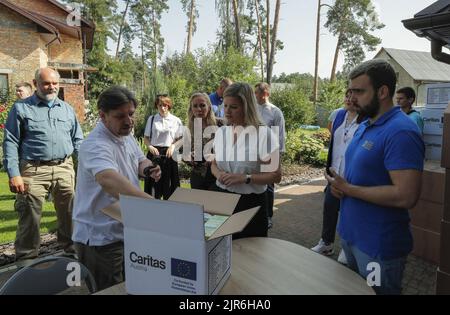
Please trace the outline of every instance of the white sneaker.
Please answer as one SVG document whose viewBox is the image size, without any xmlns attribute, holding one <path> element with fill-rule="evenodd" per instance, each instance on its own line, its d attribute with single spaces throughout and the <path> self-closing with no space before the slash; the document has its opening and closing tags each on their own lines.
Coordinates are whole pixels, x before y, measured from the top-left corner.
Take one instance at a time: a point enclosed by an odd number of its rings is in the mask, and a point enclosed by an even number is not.
<svg viewBox="0 0 450 315">
<path fill-rule="evenodd" d="M 334 252 L 333 247 L 333 243 L 328 244 L 328 246 L 321 238 L 319 242 L 315 247 L 312 247 L 311 250 L 312 250 L 323 255 L 328 256 L 333 255 Z"/>
<path fill-rule="evenodd" d="M 268 229 L 271 229 L 273 226 L 273 222 L 271 217 L 268 217 Z"/>
<path fill-rule="evenodd" d="M 337 261 L 340 263 L 346 265 L 348 264 L 346 256 L 344 251 L 341 248 Z"/>
</svg>

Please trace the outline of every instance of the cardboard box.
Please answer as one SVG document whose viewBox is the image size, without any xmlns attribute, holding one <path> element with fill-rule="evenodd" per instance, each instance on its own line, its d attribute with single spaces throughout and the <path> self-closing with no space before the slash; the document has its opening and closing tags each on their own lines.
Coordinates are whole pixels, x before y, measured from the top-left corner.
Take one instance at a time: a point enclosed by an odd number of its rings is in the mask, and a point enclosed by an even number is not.
<svg viewBox="0 0 450 315">
<path fill-rule="evenodd" d="M 425 144 L 425 156 L 426 160 L 430 160 L 441 161 L 442 147 L 442 136 L 434 135 L 427 135 L 425 134 L 423 139 Z"/>
<path fill-rule="evenodd" d="M 411 225 L 411 230 L 413 237 L 414 243 L 414 247 L 412 253 L 414 255 L 422 258 L 426 260 L 435 264 L 439 264 L 440 244 L 440 234 L 418 227 Z"/>
<path fill-rule="evenodd" d="M 447 169 L 446 172 L 445 191 L 444 200 L 443 219 L 446 221 L 450 222 L 450 169 Z"/>
<path fill-rule="evenodd" d="M 442 167 L 446 168 L 450 168 L 450 104 L 449 102 L 449 107 L 445 110 L 444 117 L 443 139 L 443 144 L 442 163 Z"/>
<path fill-rule="evenodd" d="M 445 272 L 444 272 L 438 268 L 437 273 L 436 290 L 436 294 L 439 295 L 450 295 L 450 274 Z"/>
<path fill-rule="evenodd" d="M 442 221 L 441 230 L 441 236 L 440 257 L 440 262 L 439 266 L 441 270 L 445 272 L 450 274 L 450 221 Z"/>
<path fill-rule="evenodd" d="M 450 86 L 449 82 L 444 84 L 431 84 L 427 85 L 427 102 L 426 107 L 429 108 L 446 108 L 450 100 Z"/>
<path fill-rule="evenodd" d="M 445 169 L 441 168 L 439 163 L 435 161 L 426 161 L 424 167 L 424 171 L 422 175 L 422 179 L 421 194 L 420 199 L 440 204 L 444 203 L 445 177 Z"/>
<path fill-rule="evenodd" d="M 223 286 L 231 273 L 231 255 L 232 243 L 231 234 L 242 231 L 258 211 L 259 207 L 233 214 L 234 209 L 241 195 L 178 188 L 168 201 L 121 196 L 120 201 L 120 207 L 124 225 L 124 246 L 126 289 L 129 294 L 217 294 Z M 212 215 L 224 216 L 222 224 L 205 236 L 205 213 Z"/>
<path fill-rule="evenodd" d="M 424 134 L 433 135 L 443 135 L 444 115 L 444 109 L 425 109 L 421 111 L 422 118 L 424 123 L 424 127 L 423 132 Z"/>
<path fill-rule="evenodd" d="M 420 200 L 414 208 L 410 210 L 411 224 L 417 227 L 437 233 L 440 233 L 441 227 L 441 223 L 443 215 L 443 205 L 431 202 L 424 200 Z"/>
</svg>

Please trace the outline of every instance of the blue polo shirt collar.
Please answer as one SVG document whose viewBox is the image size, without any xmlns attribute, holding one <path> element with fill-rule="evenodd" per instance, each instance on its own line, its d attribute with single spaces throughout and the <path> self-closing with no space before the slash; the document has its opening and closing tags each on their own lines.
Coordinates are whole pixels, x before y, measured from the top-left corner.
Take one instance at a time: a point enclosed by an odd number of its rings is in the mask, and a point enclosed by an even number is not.
<svg viewBox="0 0 450 315">
<path fill-rule="evenodd" d="M 382 115 L 375 123 L 371 124 L 369 119 L 365 123 L 367 127 L 374 126 L 379 126 L 383 125 L 393 117 L 401 110 L 400 107 L 396 106 L 395 106 L 387 112 Z"/>
</svg>

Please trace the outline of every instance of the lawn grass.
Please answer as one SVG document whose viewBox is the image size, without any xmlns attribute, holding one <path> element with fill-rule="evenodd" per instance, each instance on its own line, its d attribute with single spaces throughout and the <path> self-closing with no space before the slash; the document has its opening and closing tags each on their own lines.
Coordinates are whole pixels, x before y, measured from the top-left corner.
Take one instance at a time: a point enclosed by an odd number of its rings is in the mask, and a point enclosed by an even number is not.
<svg viewBox="0 0 450 315">
<path fill-rule="evenodd" d="M 14 241 L 18 219 L 18 215 L 14 210 L 15 195 L 9 191 L 8 180 L 8 175 L 4 172 L 0 172 L 0 244 L 6 243 Z M 57 224 L 56 219 L 56 212 L 55 214 L 53 203 L 49 202 L 45 202 L 41 222 L 41 234 L 56 231 Z M 184 183 L 180 187 L 186 188 L 190 188 L 190 184 Z M 143 190 L 143 182 L 140 183 Z"/>
<path fill-rule="evenodd" d="M 14 209 L 15 195 L 9 191 L 8 178 L 7 174 L 4 172 L 0 172 L 0 244 L 1 244 L 13 241 L 15 238 L 18 216 Z M 56 215 L 53 204 L 50 202 L 45 202 L 41 222 L 41 233 L 46 233 L 55 231 L 57 226 Z"/>
</svg>

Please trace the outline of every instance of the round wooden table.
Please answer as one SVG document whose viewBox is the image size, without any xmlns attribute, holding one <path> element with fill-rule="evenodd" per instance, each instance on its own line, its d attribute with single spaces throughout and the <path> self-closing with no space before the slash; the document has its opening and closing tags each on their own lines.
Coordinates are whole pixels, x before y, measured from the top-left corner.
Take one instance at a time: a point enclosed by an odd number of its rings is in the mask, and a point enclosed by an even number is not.
<svg viewBox="0 0 450 315">
<path fill-rule="evenodd" d="M 353 271 L 333 260 L 294 243 L 282 240 L 269 238 L 246 238 L 233 241 L 232 260 L 232 269 L 231 276 L 219 294 L 226 295 L 275 295 L 306 294 L 342 294 L 346 295 L 357 294 L 375 294 L 372 288 L 367 285 L 366 281 Z"/>
</svg>

